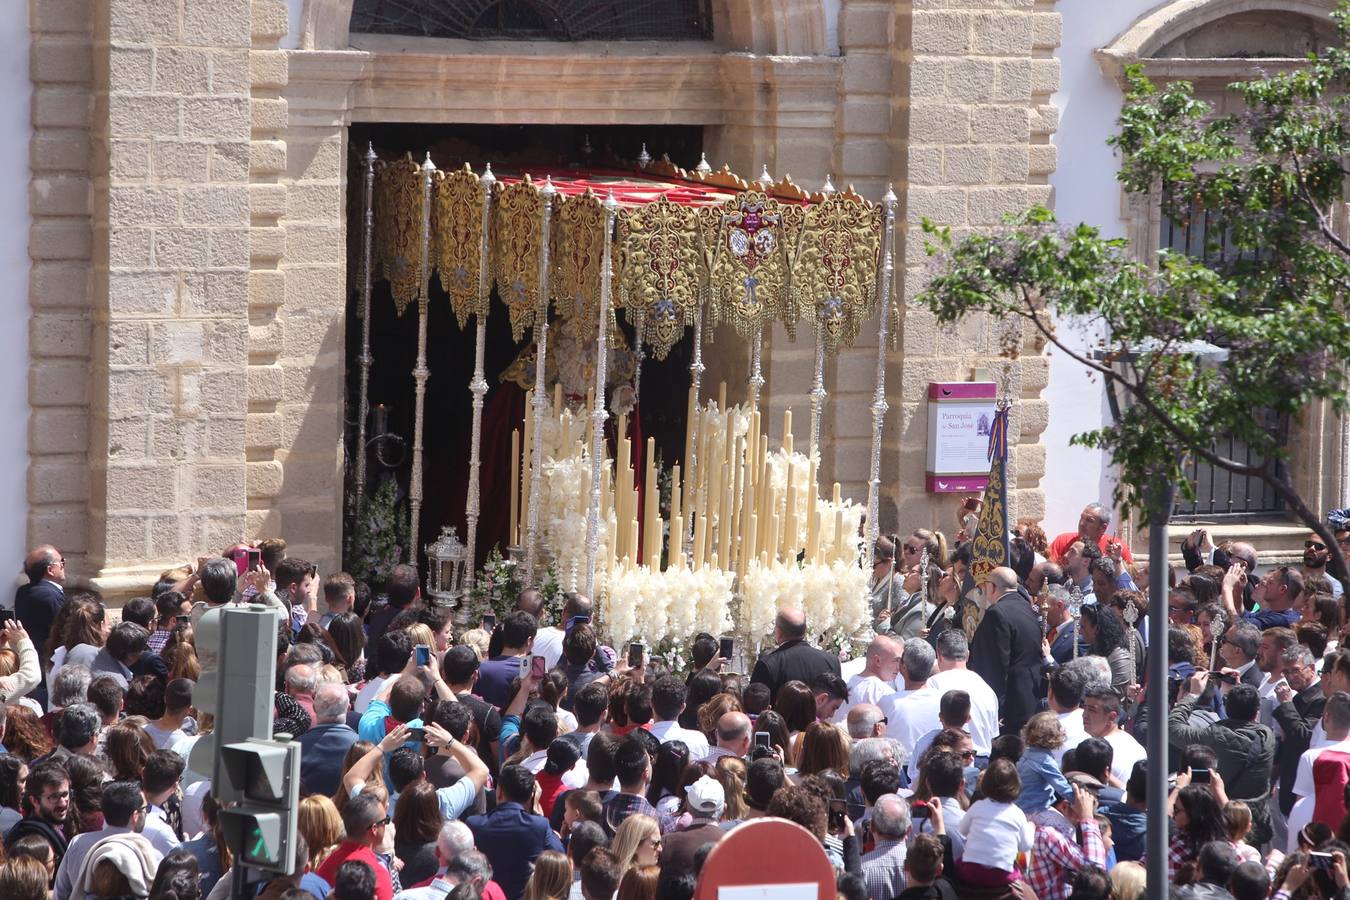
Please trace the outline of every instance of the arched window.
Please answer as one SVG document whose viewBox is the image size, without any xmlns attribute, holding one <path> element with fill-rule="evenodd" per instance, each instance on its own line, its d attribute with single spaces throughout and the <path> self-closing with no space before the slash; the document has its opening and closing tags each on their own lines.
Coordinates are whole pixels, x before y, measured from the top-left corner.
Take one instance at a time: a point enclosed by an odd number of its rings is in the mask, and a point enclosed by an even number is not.
<svg viewBox="0 0 1350 900">
<path fill-rule="evenodd" d="M 350 32 L 470 39 L 577 41 L 586 40 L 706 40 L 712 38 L 712 18 L 709 0 L 355 0 Z"/>
</svg>

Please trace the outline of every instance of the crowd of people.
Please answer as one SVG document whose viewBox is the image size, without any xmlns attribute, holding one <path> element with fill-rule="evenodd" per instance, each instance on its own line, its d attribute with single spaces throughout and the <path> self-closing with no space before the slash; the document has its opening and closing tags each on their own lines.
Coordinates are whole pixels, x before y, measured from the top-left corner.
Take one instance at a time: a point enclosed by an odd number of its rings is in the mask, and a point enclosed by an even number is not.
<svg viewBox="0 0 1350 900">
<path fill-rule="evenodd" d="M 781 609 L 771 638 L 745 675 L 718 635 L 698 634 L 680 666 L 602 641 L 602 614 L 588 597 L 570 593 L 556 612 L 531 588 L 506 613 L 457 628 L 451 611 L 423 601 L 414 567 L 393 568 L 378 596 L 343 572 L 323 575 L 276 540 L 238 545 L 163 575 L 147 596 L 110 610 L 98 594 L 67 580 L 62 552 L 46 545 L 29 553 L 13 607 L 0 618 L 0 899 L 231 898 L 238 880 L 207 771 L 194 770 L 193 747 L 214 723 L 193 704 L 198 677 L 217 663 L 193 638 L 206 611 L 243 600 L 275 608 L 278 626 L 273 725 L 303 747 L 294 874 L 250 881 L 246 893 L 276 900 L 692 899 L 705 861 L 738 828 L 757 819 L 783 819 L 805 828 L 834 869 L 839 898 L 879 900 L 972 897 L 1119 900 L 1164 896 L 1163 886 L 1145 886 L 1147 778 L 1169 779 L 1169 891 L 1182 898 L 1350 898 L 1350 647 L 1342 648 L 1341 582 L 1328 574 L 1330 549 L 1312 535 L 1301 565 L 1263 568 L 1254 548 L 1197 531 L 1183 545 L 1187 568 L 1169 572 L 1167 646 L 1147 644 L 1147 575 L 1110 531 L 1110 512 L 1091 504 L 1074 530 L 1050 539 L 1033 523 L 1017 527 L 1009 566 L 973 574 L 970 543 L 925 530 L 880 538 L 873 554 L 873 634 L 854 660 L 818 648 L 801 610 Z M 1168 760 L 1145 757 L 1144 665 L 1150 653 L 1168 655 Z M 1335 536 L 1350 553 L 1350 527 Z"/>
</svg>

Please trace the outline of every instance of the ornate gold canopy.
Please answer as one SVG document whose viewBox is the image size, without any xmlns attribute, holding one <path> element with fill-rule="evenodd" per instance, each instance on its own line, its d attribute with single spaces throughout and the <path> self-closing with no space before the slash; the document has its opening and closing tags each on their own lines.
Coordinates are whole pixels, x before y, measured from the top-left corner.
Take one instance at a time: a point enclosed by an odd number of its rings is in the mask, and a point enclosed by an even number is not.
<svg viewBox="0 0 1350 900">
<path fill-rule="evenodd" d="M 687 171 L 662 161 L 640 173 L 575 172 L 549 173 L 554 189 L 547 288 L 554 315 L 574 321 L 582 334 L 593 334 L 598 318 L 605 217 L 600 199 L 612 192 L 621 206 L 616 223 L 612 306 L 639 328 L 642 342 L 658 360 L 664 357 L 703 308 L 708 324 L 729 323 L 746 336 L 777 320 L 790 332 L 802 318 L 818 325 L 829 352 L 852 343 L 866 320 L 874 314 L 882 219 L 881 208 L 853 192 L 807 193 L 791 182 L 749 184 L 728 171 Z M 542 213 L 549 198 L 530 175 L 496 176 L 488 224 L 490 281 L 519 341 L 539 314 Z M 462 328 L 478 310 L 484 183 L 467 165 L 457 170 L 431 172 L 431 264 Z M 426 172 L 410 158 L 376 164 L 374 274 L 387 280 L 400 315 L 421 294 L 419 232 Z"/>
</svg>

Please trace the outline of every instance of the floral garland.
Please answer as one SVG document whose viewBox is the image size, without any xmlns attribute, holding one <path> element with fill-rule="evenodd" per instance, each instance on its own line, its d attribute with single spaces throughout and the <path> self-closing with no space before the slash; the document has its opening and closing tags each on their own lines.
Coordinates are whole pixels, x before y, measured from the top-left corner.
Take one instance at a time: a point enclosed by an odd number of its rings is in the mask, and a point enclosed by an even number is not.
<svg viewBox="0 0 1350 900">
<path fill-rule="evenodd" d="M 383 585 L 392 569 L 404 561 L 404 550 L 407 545 L 409 521 L 394 477 L 386 477 L 367 501 L 355 526 L 355 535 L 347 568 L 355 578 L 377 588 Z"/>
<path fill-rule="evenodd" d="M 498 548 L 494 547 L 480 572 L 475 579 L 470 595 L 468 622 L 478 623 L 484 614 L 490 613 L 496 616 L 499 620 L 514 609 L 524 587 L 519 568 L 515 561 L 502 556 Z M 540 591 L 544 601 L 543 615 L 546 621 L 558 622 L 564 601 L 564 591 L 551 567 L 546 572 Z"/>
<path fill-rule="evenodd" d="M 666 641 L 681 643 L 701 631 L 719 635 L 731 629 L 730 611 L 733 589 L 733 573 L 705 566 L 699 571 L 677 567 L 659 573 L 647 567 L 618 567 L 610 574 L 607 593 L 603 601 L 604 627 L 615 647 L 634 639 L 641 639 L 654 646 Z"/>
</svg>

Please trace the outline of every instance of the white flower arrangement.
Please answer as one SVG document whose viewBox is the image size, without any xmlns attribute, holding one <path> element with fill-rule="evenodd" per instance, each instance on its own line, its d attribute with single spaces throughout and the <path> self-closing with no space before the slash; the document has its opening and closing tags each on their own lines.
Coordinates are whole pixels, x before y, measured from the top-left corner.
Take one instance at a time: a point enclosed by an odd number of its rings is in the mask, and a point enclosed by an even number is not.
<svg viewBox="0 0 1350 900">
<path fill-rule="evenodd" d="M 741 587 L 743 624 L 750 635 L 757 637 L 771 633 L 778 610 L 786 608 L 803 610 L 811 633 L 818 635 L 833 631 L 852 636 L 866 626 L 869 617 L 867 573 L 859 566 L 842 561 L 825 564 L 798 564 L 775 561 L 766 567 L 756 560 L 749 565 Z"/>
<path fill-rule="evenodd" d="M 733 580 L 732 573 L 705 566 L 697 572 L 683 567 L 673 567 L 663 572 L 654 571 L 645 566 L 631 567 L 618 566 L 609 574 L 607 594 L 604 601 L 604 627 L 615 646 L 640 638 L 652 646 L 665 641 L 683 643 L 700 631 L 721 634 L 729 630 Z"/>
</svg>

